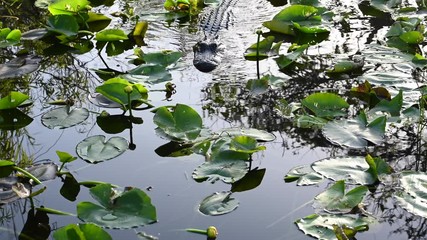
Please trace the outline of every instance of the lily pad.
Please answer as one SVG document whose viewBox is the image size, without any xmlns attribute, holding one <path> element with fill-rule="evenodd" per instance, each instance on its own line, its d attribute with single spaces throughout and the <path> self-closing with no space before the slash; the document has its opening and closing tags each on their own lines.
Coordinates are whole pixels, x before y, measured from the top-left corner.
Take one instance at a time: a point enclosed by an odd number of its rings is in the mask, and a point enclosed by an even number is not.
<svg viewBox="0 0 427 240">
<path fill-rule="evenodd" d="M 375 222 L 374 219 L 368 217 L 345 215 L 323 215 L 313 214 L 296 221 L 298 228 L 306 234 L 319 239 L 337 239 L 334 230 L 333 225 L 344 226 L 350 227 L 359 231 L 365 231 L 369 229 L 369 225 Z"/>
<path fill-rule="evenodd" d="M 349 108 L 349 104 L 345 100 L 339 96 L 333 93 L 315 93 L 308 96 L 301 102 L 303 106 L 307 108 L 312 112 L 318 117 L 332 117 L 345 116 L 346 112 L 342 110 Z"/>
<path fill-rule="evenodd" d="M 347 192 L 345 192 L 346 187 L 344 180 L 340 180 L 326 190 L 315 197 L 316 207 L 330 211 L 336 211 L 344 213 L 349 213 L 352 209 L 360 204 L 368 191 L 368 187 L 364 186 L 359 186 L 354 188 Z"/>
<path fill-rule="evenodd" d="M 265 59 L 269 57 L 270 56 L 277 55 L 282 42 L 279 42 L 273 46 L 274 40 L 274 36 L 268 36 L 257 44 L 258 43 L 256 43 L 252 45 L 247 49 L 246 50 L 244 56 L 246 60 L 255 61 L 257 61 Z"/>
<path fill-rule="evenodd" d="M 93 240 L 112 240 L 112 237 L 104 230 L 99 226 L 95 224 L 91 223 L 84 223 L 82 224 L 70 224 L 64 227 L 62 227 L 56 230 L 53 234 L 53 238 L 57 240 L 71 239 L 70 238 L 70 236 L 74 236 L 71 238 L 74 240 L 84 240 L 88 239 Z"/>
<path fill-rule="evenodd" d="M 304 52 L 308 47 L 308 45 L 303 45 L 301 46 L 300 46 L 296 49 L 286 55 L 279 55 L 279 57 L 275 59 L 275 60 L 277 64 L 281 70 L 285 69 L 297 60 Z"/>
<path fill-rule="evenodd" d="M 30 124 L 33 120 L 34 119 L 30 117 L 26 114 L 18 109 L 14 109 L 0 110 L 0 129 L 7 130 L 16 130 L 24 127 Z"/>
<path fill-rule="evenodd" d="M 56 108 L 51 110 L 43 115 L 41 119 L 43 125 L 51 129 L 57 127 L 61 129 L 68 128 L 74 126 L 83 122 L 89 117 L 89 111 L 84 108 L 77 108 L 71 109 L 70 105 L 64 107 Z"/>
<path fill-rule="evenodd" d="M 311 185 L 318 184 L 324 180 L 324 177 L 316 172 L 310 167 L 312 166 L 305 165 L 301 165 L 303 166 L 299 166 L 295 167 L 288 171 L 284 178 L 285 182 L 292 182 L 297 181 L 297 185 L 300 186 Z"/>
<path fill-rule="evenodd" d="M 232 140 L 230 144 L 230 150 L 234 150 L 233 151 L 245 153 L 252 154 L 259 151 L 265 150 L 267 148 L 264 146 L 258 146 L 257 143 L 256 139 L 253 138 L 248 136 L 237 136 L 232 139 Z"/>
<path fill-rule="evenodd" d="M 356 118 L 352 119 L 347 119 L 331 121 L 325 124 L 323 128 L 323 135 L 330 141 L 335 144 L 348 147 L 357 149 L 366 147 L 370 143 L 377 145 L 383 143 L 386 123 L 386 117 L 384 116 L 379 117 L 368 124 L 366 116 L 363 112 Z"/>
<path fill-rule="evenodd" d="M 311 165 L 313 169 L 318 173 L 328 178 L 336 181 L 341 180 L 345 180 L 349 183 L 368 185 L 375 183 L 377 180 L 375 176 L 368 171 L 371 168 L 364 157 L 341 157 L 339 158 L 329 158 L 321 160 L 315 162 Z"/>
<path fill-rule="evenodd" d="M 112 186 L 109 184 L 100 184 L 91 188 L 90 191 L 91 196 L 101 204 L 101 206 L 90 202 L 80 202 L 77 206 L 77 214 L 80 219 L 86 222 L 90 222 L 104 227 L 111 228 L 126 229 L 151 224 L 157 221 L 156 214 L 156 208 L 151 203 L 151 198 L 144 192 L 136 187 L 119 193 L 113 190 Z"/>
<path fill-rule="evenodd" d="M 199 207 L 199 211 L 204 214 L 212 216 L 225 214 L 229 213 L 233 211 L 238 207 L 239 203 L 239 201 L 231 197 L 232 192 L 217 192 L 207 197 L 200 203 Z"/>
<path fill-rule="evenodd" d="M 216 180 L 221 180 L 226 183 L 233 183 L 241 179 L 245 176 L 249 169 L 248 165 L 247 165 L 246 161 L 242 160 L 234 160 L 236 159 L 228 160 L 221 160 L 217 159 L 219 160 L 205 162 L 201 165 L 195 169 L 192 175 L 196 181 L 203 181 L 207 180 L 212 183 L 218 181 Z"/>
<path fill-rule="evenodd" d="M 246 136 L 251 137 L 257 140 L 257 141 L 268 142 L 273 141 L 276 139 L 275 135 L 266 131 L 260 130 L 253 128 L 223 128 L 225 129 L 220 129 L 222 130 L 216 133 L 223 135 L 236 136 Z"/>
<path fill-rule="evenodd" d="M 187 141 L 196 139 L 200 134 L 202 127 L 202 120 L 199 114 L 192 108 L 186 105 L 178 104 L 174 107 L 173 112 L 169 111 L 167 107 L 161 107 L 157 109 L 154 117 L 153 118 L 154 123 L 160 128 L 163 132 L 179 141 Z"/>
<path fill-rule="evenodd" d="M 36 56 L 32 56 L 28 55 L 30 56 L 23 56 L 15 58 L 3 64 L 0 64 L 0 79 L 17 78 L 23 76 L 23 75 L 31 73 L 38 69 L 41 58 L 40 58 Z"/>
<path fill-rule="evenodd" d="M 121 137 L 116 136 L 112 137 L 107 141 L 105 141 L 106 137 L 102 135 L 96 135 L 87 138 L 77 144 L 76 149 L 77 155 L 81 158 L 91 163 L 96 163 L 115 158 L 120 155 L 128 149 L 128 144 L 127 140 Z"/>
</svg>

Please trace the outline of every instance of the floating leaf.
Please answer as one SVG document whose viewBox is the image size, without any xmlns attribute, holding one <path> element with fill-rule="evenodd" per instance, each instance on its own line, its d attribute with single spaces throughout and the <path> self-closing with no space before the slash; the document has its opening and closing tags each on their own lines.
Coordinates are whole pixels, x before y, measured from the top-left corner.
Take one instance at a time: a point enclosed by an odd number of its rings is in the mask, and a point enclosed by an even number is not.
<svg viewBox="0 0 427 240">
<path fill-rule="evenodd" d="M 28 99 L 29 99 L 29 96 L 25 94 L 19 92 L 11 91 L 10 94 L 0 99 L 0 110 L 11 109 L 18 107 Z"/>
<path fill-rule="evenodd" d="M 232 192 L 217 192 L 203 199 L 199 206 L 199 211 L 204 214 L 206 215 L 210 215 L 212 216 L 225 214 L 229 213 L 233 211 L 238 207 L 239 203 L 237 200 L 231 197 Z"/>
<path fill-rule="evenodd" d="M 335 181 L 342 180 L 346 180 L 346 182 L 355 184 L 368 185 L 374 184 L 378 180 L 377 176 L 383 173 L 375 175 L 371 173 L 370 166 L 367 162 L 365 158 L 361 157 L 341 157 L 339 158 L 329 158 L 321 160 L 314 162 L 311 166 L 313 170 L 322 175 L 326 177 Z"/>
<path fill-rule="evenodd" d="M 110 100 L 120 104 L 123 106 L 127 106 L 130 102 L 133 105 L 138 105 L 142 100 L 145 104 L 148 97 L 148 90 L 141 84 L 136 83 L 136 84 L 131 83 L 125 79 L 121 78 L 112 78 L 103 83 L 101 86 L 96 87 L 95 91 L 102 94 L 102 95 Z M 129 97 L 127 92 L 125 92 L 125 88 L 130 88 Z"/>
<path fill-rule="evenodd" d="M 112 240 L 112 237 L 104 230 L 99 226 L 95 224 L 91 223 L 84 223 L 82 224 L 70 224 L 64 227 L 57 229 L 53 234 L 53 239 L 58 240 L 70 239 L 77 240 Z"/>
<path fill-rule="evenodd" d="M 246 60 L 254 61 L 261 60 L 268 58 L 269 56 L 277 54 L 278 53 L 274 50 L 280 48 L 281 42 L 278 43 L 272 48 L 274 41 L 274 36 L 269 36 L 264 39 L 258 43 L 253 44 L 247 49 L 246 50 L 244 56 Z"/>
<path fill-rule="evenodd" d="M 292 182 L 297 181 L 297 185 L 300 186 L 311 185 L 318 184 L 324 180 L 323 176 L 315 172 L 311 167 L 311 166 L 304 165 L 302 166 L 298 166 L 293 168 L 286 174 L 284 178 L 285 182 Z"/>
<path fill-rule="evenodd" d="M 326 190 L 315 197 L 315 201 L 319 208 L 324 209 L 331 211 L 338 211 L 344 213 L 350 212 L 352 209 L 360 204 L 368 191 L 368 187 L 364 186 L 359 186 L 354 188 L 346 193 L 345 190 L 346 186 L 344 180 L 340 180 Z"/>
<path fill-rule="evenodd" d="M 192 174 L 193 178 L 197 181 L 203 181 L 207 180 L 212 183 L 218 180 L 221 180 L 226 183 L 233 183 L 241 179 L 245 176 L 249 169 L 249 168 L 245 160 L 225 159 L 223 160 L 217 159 L 215 161 L 211 161 L 205 162 L 201 165 L 196 168 Z"/>
<path fill-rule="evenodd" d="M 40 58 L 36 56 L 21 56 L 10 60 L 10 61 L 3 64 L 0 64 L 0 79 L 17 78 L 33 72 L 38 69 L 41 58 Z"/>
<path fill-rule="evenodd" d="M 277 64 L 281 70 L 285 69 L 297 60 L 304 52 L 308 47 L 308 45 L 303 45 L 299 47 L 286 55 L 281 55 L 277 58 L 275 60 Z"/>
<path fill-rule="evenodd" d="M 110 184 L 100 184 L 91 188 L 90 191 L 91 196 L 101 204 L 101 206 L 90 202 L 80 202 L 77 206 L 77 214 L 80 219 L 86 222 L 91 222 L 104 227 L 111 228 L 126 229 L 145 225 L 154 223 L 156 220 L 156 208 L 151 203 L 150 197 L 143 191 L 137 188 L 132 188 L 120 193 L 115 192 Z"/>
<path fill-rule="evenodd" d="M 259 141 L 267 142 L 272 141 L 276 139 L 275 135 L 271 133 L 253 128 L 223 128 L 225 129 L 221 129 L 221 131 L 217 132 L 218 134 L 232 136 L 246 136 L 251 137 Z"/>
<path fill-rule="evenodd" d="M 57 156 L 59 157 L 59 161 L 63 163 L 68 163 L 73 161 L 77 159 L 77 157 L 75 157 L 68 153 L 69 152 L 56 151 Z"/>
<path fill-rule="evenodd" d="M 67 0 L 56 0 L 49 4 L 48 9 L 52 15 L 74 15 L 79 12 L 82 11 L 86 10 L 90 3 L 86 0 L 75 0 L 71 1 Z"/>
<path fill-rule="evenodd" d="M 346 112 L 342 110 L 349 108 L 349 105 L 344 99 L 337 95 L 332 93 L 315 93 L 308 96 L 302 100 L 301 104 L 312 112 L 318 117 L 332 117 L 345 116 Z"/>
<path fill-rule="evenodd" d="M 185 141 L 192 140 L 196 139 L 199 135 L 201 131 L 202 127 L 202 120 L 199 114 L 192 108 L 186 105 L 181 104 L 177 104 L 174 108 L 173 112 L 171 112 L 165 107 L 161 107 L 157 109 L 154 117 L 153 118 L 154 123 L 163 131 L 168 135 L 181 141 Z"/>
<path fill-rule="evenodd" d="M 102 135 L 96 135 L 87 138 L 80 142 L 76 147 L 77 155 L 81 158 L 91 163 L 96 163 L 111 159 L 116 157 L 120 155 L 128 149 L 128 144 L 127 140 L 121 137 L 116 136 L 112 137 L 107 141 L 105 141 L 106 137 Z"/>
<path fill-rule="evenodd" d="M 373 112 L 378 111 L 382 111 L 387 112 L 391 114 L 391 116 L 400 116 L 400 112 L 402 108 L 403 104 L 403 97 L 402 90 L 400 90 L 398 94 L 393 98 L 389 101 L 385 99 L 381 100 L 378 104 L 376 104 L 374 108 L 369 111 Z"/>
<path fill-rule="evenodd" d="M 116 29 L 107 29 L 97 33 L 95 37 L 95 40 L 100 41 L 110 42 L 114 41 L 127 40 L 128 38 L 128 36 L 122 31 L 124 30 Z"/>
<path fill-rule="evenodd" d="M 306 234 L 319 239 L 336 239 L 335 233 L 333 229 L 333 225 L 337 225 L 340 226 L 344 225 L 350 227 L 359 231 L 365 231 L 369 229 L 369 225 L 375 222 L 373 218 L 359 216 L 341 215 L 323 215 L 313 214 L 296 221 L 298 228 Z"/>
<path fill-rule="evenodd" d="M 70 106 L 66 106 L 62 107 L 53 109 L 46 113 L 42 115 L 42 121 L 43 125 L 51 129 L 57 127 L 61 129 L 71 127 L 81 123 L 85 121 L 89 116 L 89 111 L 84 108 L 73 108 L 72 110 Z"/>
<path fill-rule="evenodd" d="M 386 122 L 386 117 L 384 116 L 379 117 L 367 125 L 365 113 L 361 113 L 358 118 L 347 120 L 348 119 L 331 121 L 325 124 L 323 128 L 323 133 L 326 138 L 330 141 L 335 144 L 346 146 L 352 148 L 363 148 L 368 146 L 368 142 L 378 145 L 384 141 L 383 137 L 384 137 Z"/>
<path fill-rule="evenodd" d="M 48 22 L 47 30 L 51 32 L 53 32 L 64 35 L 68 37 L 74 36 L 78 34 L 79 26 L 77 21 L 73 16 L 69 15 L 55 15 L 49 17 Z"/>
<path fill-rule="evenodd" d="M 237 136 L 232 139 L 232 140 L 230 144 L 230 150 L 234 150 L 233 151 L 245 153 L 252 154 L 259 151 L 265 150 L 267 148 L 264 146 L 258 146 L 257 143 L 256 139 L 253 138 L 248 136 Z"/>
</svg>

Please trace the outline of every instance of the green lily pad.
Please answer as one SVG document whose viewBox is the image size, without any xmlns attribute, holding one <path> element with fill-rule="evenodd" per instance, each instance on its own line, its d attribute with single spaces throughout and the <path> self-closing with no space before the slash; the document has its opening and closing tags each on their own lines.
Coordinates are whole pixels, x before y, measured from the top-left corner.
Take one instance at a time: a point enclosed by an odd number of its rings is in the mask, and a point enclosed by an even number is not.
<svg viewBox="0 0 427 240">
<path fill-rule="evenodd" d="M 89 116 L 89 111 L 84 108 L 77 108 L 71 109 L 69 106 L 62 107 L 53 109 L 46 113 L 42 115 L 42 121 L 43 125 L 51 129 L 57 127 L 61 129 L 68 128 L 76 125 L 85 121 Z"/>
<path fill-rule="evenodd" d="M 256 139 L 253 138 L 248 136 L 235 136 L 231 141 L 230 146 L 230 150 L 234 150 L 233 151 L 245 153 L 252 154 L 259 151 L 265 150 L 267 148 L 264 146 L 258 146 L 257 143 Z"/>
<path fill-rule="evenodd" d="M 199 206 L 199 211 L 204 214 L 212 216 L 225 214 L 229 213 L 233 211 L 238 207 L 239 203 L 239 201 L 231 197 L 232 192 L 217 192 L 203 199 Z"/>
<path fill-rule="evenodd" d="M 91 223 L 84 223 L 82 224 L 70 224 L 64 227 L 57 229 L 53 234 L 53 238 L 56 240 L 72 239 L 75 240 L 112 240 L 112 237 L 104 230 L 99 226 L 95 224 Z"/>
<path fill-rule="evenodd" d="M 279 55 L 279 57 L 275 59 L 275 60 L 277 64 L 281 70 L 285 69 L 297 60 L 304 52 L 308 47 L 308 45 L 303 45 L 299 47 L 286 55 Z"/>
<path fill-rule="evenodd" d="M 303 166 L 299 166 L 295 167 L 288 171 L 284 178 L 285 182 L 292 182 L 297 181 L 297 186 L 300 186 L 313 185 L 321 183 L 324 179 L 324 177 L 316 172 L 310 167 L 312 166 L 305 165 L 301 165 Z"/>
<path fill-rule="evenodd" d="M 0 110 L 11 109 L 18 107 L 27 100 L 29 99 L 29 96 L 25 94 L 19 92 L 12 91 L 10 94 L 0 99 Z"/>
<path fill-rule="evenodd" d="M 368 217 L 345 215 L 323 215 L 313 214 L 296 221 L 298 228 L 306 234 L 318 239 L 337 239 L 334 230 L 333 225 L 344 226 L 350 227 L 359 231 L 365 231 L 369 229 L 369 224 L 375 223 L 374 219 Z"/>
<path fill-rule="evenodd" d="M 216 133 L 221 135 L 236 136 L 246 136 L 251 137 L 257 140 L 257 141 L 268 142 L 273 141 L 276 139 L 275 135 L 266 131 L 260 130 L 253 128 L 225 128 L 218 132 Z"/>
<path fill-rule="evenodd" d="M 282 42 L 277 43 L 273 47 L 274 40 L 274 36 L 268 36 L 257 44 L 257 43 L 253 44 L 247 49 L 246 50 L 244 56 L 246 60 L 254 61 L 261 60 L 268 58 L 268 57 L 273 55 L 277 55 Z"/>
<path fill-rule="evenodd" d="M 167 107 L 161 107 L 157 109 L 154 117 L 153 118 L 154 123 L 166 134 L 174 138 L 179 141 L 187 141 L 196 139 L 200 134 L 202 127 L 202 120 L 199 114 L 192 108 L 186 105 L 178 104 L 174 107 L 173 112 L 169 111 Z"/>
<path fill-rule="evenodd" d="M 143 64 L 129 71 L 127 75 L 122 76 L 132 82 L 139 82 L 143 83 L 156 84 L 164 82 L 171 81 L 172 80 L 172 76 L 165 66 L 156 64 Z"/>
<path fill-rule="evenodd" d="M 72 1 L 66 0 L 56 0 L 49 4 L 48 9 L 52 15 L 74 15 L 81 11 L 82 11 L 86 10 L 90 3 L 86 0 L 76 0 Z"/>
<path fill-rule="evenodd" d="M 96 163 L 112 159 L 120 155 L 128 149 L 128 144 L 127 140 L 121 137 L 116 136 L 112 137 L 107 141 L 105 141 L 106 137 L 102 135 L 96 135 L 87 138 L 77 144 L 76 149 L 77 155 L 81 158 L 91 163 Z"/>
<path fill-rule="evenodd" d="M 353 119 L 347 119 L 331 121 L 325 124 L 323 128 L 323 135 L 331 142 L 339 145 L 357 149 L 358 148 L 363 148 L 367 146 L 369 142 L 377 145 L 381 144 L 384 140 L 384 136 L 386 123 L 386 117 L 384 116 L 379 117 L 368 124 L 366 119 L 366 115 L 362 112 L 357 118 Z"/>
<path fill-rule="evenodd" d="M 371 112 L 381 111 L 390 113 L 392 117 L 393 116 L 400 116 L 400 112 L 402 108 L 403 104 L 403 97 L 402 90 L 400 90 L 398 94 L 393 98 L 390 101 L 385 99 L 382 100 L 373 107 L 370 111 Z"/>
<path fill-rule="evenodd" d="M 8 109 L 4 110 L 0 110 L 0 129 L 7 130 L 16 130 L 24 127 L 30 124 L 33 120 L 34 119 L 30 117 L 26 114 L 18 109 Z"/>
<path fill-rule="evenodd" d="M 244 177 L 237 181 L 233 183 L 232 184 L 231 192 L 241 192 L 250 190 L 254 189 L 260 185 L 262 181 L 266 171 L 266 169 L 256 169 L 249 171 Z"/>
<path fill-rule="evenodd" d="M 102 95 L 110 100 L 120 104 L 123 106 L 127 106 L 130 103 L 134 104 L 135 103 L 146 100 L 148 97 L 148 90 L 141 84 L 136 83 L 136 84 L 131 83 L 125 79 L 121 78 L 112 78 L 103 83 L 101 86 L 96 87 L 95 91 L 102 94 Z M 125 88 L 130 88 L 131 90 L 130 95 L 130 99 L 127 92 L 125 92 Z"/>
<path fill-rule="evenodd" d="M 345 100 L 339 96 L 333 93 L 315 93 L 308 96 L 302 100 L 301 104 L 312 112 L 318 117 L 332 117 L 345 116 L 346 112 L 342 110 L 349 108 L 349 104 Z"/>
<path fill-rule="evenodd" d="M 212 183 L 218 181 L 216 180 L 221 180 L 226 183 L 233 183 L 243 178 L 249 170 L 248 164 L 244 160 L 226 159 L 225 160 L 215 159 L 217 160 L 205 162 L 201 165 L 196 168 L 191 176 L 197 181 L 203 181 L 207 180 Z"/>
<path fill-rule="evenodd" d="M 80 219 L 86 222 L 90 222 L 105 227 L 109 228 L 126 229 L 151 224 L 157 221 L 156 214 L 156 208 L 151 203 L 150 197 L 143 191 L 137 188 L 132 188 L 123 192 L 116 192 L 110 184 L 100 184 L 91 188 L 90 191 L 91 196 L 101 204 L 101 206 L 90 202 L 80 202 L 77 206 L 77 214 Z"/>
<path fill-rule="evenodd" d="M 368 191 L 368 187 L 364 186 L 359 186 L 352 189 L 346 193 L 345 190 L 346 188 L 344 180 L 340 180 L 326 190 L 315 197 L 316 207 L 320 209 L 325 209 L 331 211 L 338 211 L 344 213 L 348 213 L 362 201 Z"/>
<path fill-rule="evenodd" d="M 110 42 L 123 40 L 127 40 L 128 38 L 128 36 L 120 29 L 107 29 L 97 33 L 95 37 L 95 40 L 99 41 Z"/>
<path fill-rule="evenodd" d="M 77 21 L 73 16 L 69 15 L 55 15 L 49 17 L 47 25 L 47 30 L 51 32 L 53 32 L 64 35 L 68 37 L 74 36 L 77 35 L 79 28 L 78 22 Z"/>
<path fill-rule="evenodd" d="M 376 174 L 373 174 L 370 166 L 364 157 L 340 157 L 338 158 L 329 158 L 321 160 L 314 162 L 311 166 L 313 170 L 327 178 L 331 179 L 335 181 L 342 180 L 346 180 L 346 182 L 355 184 L 368 185 L 374 184 L 378 179 L 379 175 L 383 174 L 382 170 Z"/>
</svg>

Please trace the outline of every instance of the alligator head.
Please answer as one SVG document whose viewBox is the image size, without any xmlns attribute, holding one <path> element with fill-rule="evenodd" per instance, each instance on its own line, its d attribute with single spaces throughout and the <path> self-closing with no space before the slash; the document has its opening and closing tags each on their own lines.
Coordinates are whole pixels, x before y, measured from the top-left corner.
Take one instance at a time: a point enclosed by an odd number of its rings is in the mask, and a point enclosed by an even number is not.
<svg viewBox="0 0 427 240">
<path fill-rule="evenodd" d="M 203 41 L 199 41 L 193 48 L 194 55 L 193 64 L 199 71 L 204 72 L 209 72 L 213 70 L 220 64 L 221 60 L 221 46 L 214 40 L 205 40 Z"/>
</svg>

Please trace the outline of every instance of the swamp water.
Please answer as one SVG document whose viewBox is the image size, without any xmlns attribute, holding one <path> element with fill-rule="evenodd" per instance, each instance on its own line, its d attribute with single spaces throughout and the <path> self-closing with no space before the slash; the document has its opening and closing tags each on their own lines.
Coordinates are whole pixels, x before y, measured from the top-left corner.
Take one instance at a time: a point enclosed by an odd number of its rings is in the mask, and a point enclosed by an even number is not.
<svg viewBox="0 0 427 240">
<path fill-rule="evenodd" d="M 96 125 L 96 114 L 91 114 L 83 124 L 63 129 L 48 129 L 41 121 L 42 116 L 52 108 L 45 102 L 61 97 L 75 98 L 76 104 L 99 114 L 103 109 L 91 104 L 88 97 L 101 82 L 92 70 L 106 67 L 94 50 L 82 55 L 48 57 L 26 82 L 10 80 L 3 91 L 29 89 L 29 94 L 34 103 L 28 112 L 35 120 L 22 131 L 4 132 L 5 139 L 20 147 L 19 156 L 24 152 L 38 161 L 45 159 L 57 161 L 56 149 L 75 155 L 76 145 L 89 136 L 102 135 L 107 137 L 120 136 L 134 143 L 136 147 L 113 159 L 95 164 L 90 164 L 79 159 L 66 165 L 77 181 L 97 180 L 123 187 L 128 186 L 140 188 L 147 193 L 156 209 L 158 222 L 135 229 L 121 230 L 107 230 L 114 239 L 140 239 L 136 233 L 142 231 L 161 239 L 205 239 L 205 236 L 186 232 L 186 228 L 205 228 L 212 225 L 219 230 L 218 239 L 226 240 L 247 239 L 306 239 L 310 238 L 299 230 L 294 221 L 318 211 L 311 207 L 314 197 L 332 184 L 327 182 L 304 187 L 282 180 L 287 172 L 297 166 L 306 165 L 325 158 L 352 155 L 365 155 L 366 151 L 352 150 L 332 145 L 316 130 L 298 128 L 292 121 L 279 116 L 272 105 L 276 100 L 284 98 L 289 102 L 298 102 L 311 93 L 330 89 L 337 93 L 362 80 L 355 77 L 334 78 L 325 75 L 324 70 L 339 60 L 365 52 L 369 62 L 366 78 L 379 85 L 385 77 L 376 75 L 372 66 L 376 66 L 378 71 L 400 73 L 402 78 L 408 80 L 399 86 L 413 90 L 409 84 L 414 68 L 408 63 L 396 59 L 388 49 L 377 48 L 374 43 L 381 42 L 392 22 L 389 18 L 366 16 L 361 11 L 367 1 L 320 1 L 319 5 L 333 10 L 346 20 L 334 19 L 328 23 L 330 33 L 327 39 L 309 48 L 301 59 L 304 66 L 280 73 L 275 61 L 271 58 L 260 62 L 260 73 L 278 76 L 284 83 L 280 88 L 259 94 L 250 93 L 246 88 L 246 82 L 257 77 L 256 62 L 244 60 L 243 54 L 248 47 L 257 41 L 256 29 L 290 4 L 279 1 L 273 4 L 263 0 L 239 1 L 230 17 L 230 26 L 220 32 L 220 40 L 226 49 L 220 66 L 210 74 L 198 72 L 192 65 L 192 47 L 202 36 L 197 30 L 197 19 L 182 18 L 171 21 L 164 20 L 163 1 L 116 2 L 110 8 L 100 8 L 99 11 L 123 12 L 127 9 L 135 9 L 133 14 L 150 23 L 145 39 L 146 46 L 142 47 L 145 52 L 153 52 L 167 49 L 182 52 L 183 56 L 170 70 L 172 81 L 176 86 L 176 92 L 168 101 L 162 92 L 150 92 L 150 101 L 155 107 L 185 104 L 195 109 L 202 117 L 204 126 L 214 131 L 232 127 L 255 128 L 273 133 L 277 139 L 263 144 L 267 150 L 253 154 L 251 168 L 265 171 L 260 184 L 252 189 L 232 192 L 231 197 L 239 202 L 238 207 L 230 213 L 217 216 L 207 216 L 199 212 L 198 207 L 202 200 L 216 192 L 230 191 L 233 185 L 217 181 L 213 184 L 208 181 L 198 182 L 192 179 L 192 172 L 206 160 L 203 156 L 194 154 L 180 157 L 162 157 L 154 151 L 169 141 L 158 136 L 153 119 L 154 113 L 148 111 L 133 111 L 134 116 L 142 118 L 144 122 L 117 134 L 107 134 Z M 379 222 L 371 225 L 369 230 L 357 234 L 357 239 L 420 239 L 424 237 L 425 219 L 407 212 L 389 199 L 376 199 L 371 196 L 364 202 Z M 93 201 L 87 189 L 82 187 L 75 201 L 66 200 L 58 193 L 63 183 L 57 178 L 45 183 L 48 189 L 34 199 L 34 204 L 75 214 L 77 202 Z M 2 206 L 2 229 L 0 239 L 17 239 L 26 219 L 30 204 L 25 199 Z M 380 148 L 383 157 L 399 162 L 392 166 L 400 166 L 404 160 L 408 163 L 401 169 L 411 169 L 416 158 L 414 153 L 409 151 L 406 155 L 396 150 L 396 156 Z M 131 50 L 116 57 L 103 56 L 107 65 L 120 71 L 127 71 L 131 67 L 126 56 L 133 55 Z M 68 224 L 81 222 L 77 217 L 49 215 L 51 228 L 56 229 Z M 129 22 L 113 21 L 111 26 L 132 28 Z M 285 39 L 280 52 L 285 54 L 291 42 Z M 165 83 L 148 85 L 149 90 L 161 89 Z M 397 62 L 392 67 L 379 65 L 390 60 Z M 121 114 L 121 110 L 107 109 L 110 114 Z M 395 97 L 399 87 L 389 90 Z M 382 51 L 386 53 L 385 60 L 380 57 Z M 370 146 L 370 153 L 375 153 Z"/>
</svg>

